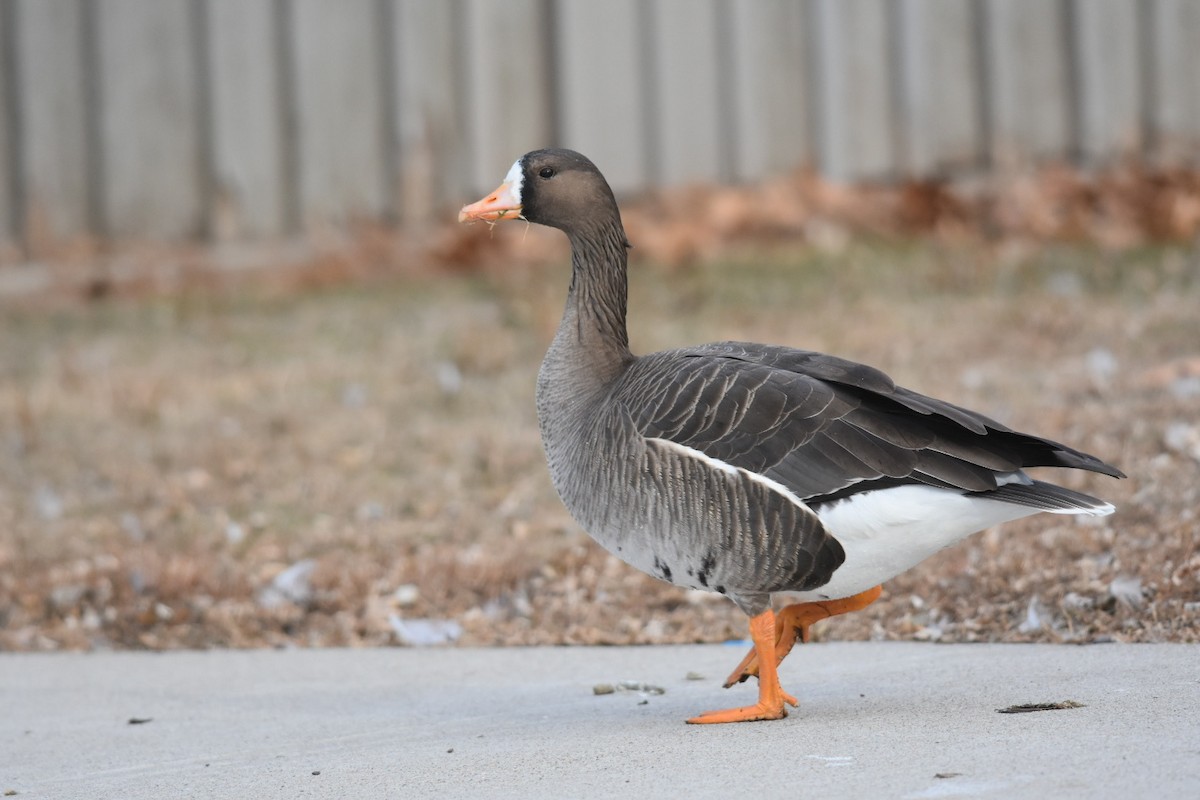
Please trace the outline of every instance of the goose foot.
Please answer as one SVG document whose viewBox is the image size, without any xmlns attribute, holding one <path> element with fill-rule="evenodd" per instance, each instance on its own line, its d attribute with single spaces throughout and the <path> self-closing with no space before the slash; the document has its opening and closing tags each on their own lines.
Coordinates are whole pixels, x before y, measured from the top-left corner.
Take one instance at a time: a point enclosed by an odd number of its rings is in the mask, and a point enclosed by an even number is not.
<svg viewBox="0 0 1200 800">
<path fill-rule="evenodd" d="M 787 717 L 787 711 L 782 702 L 776 705 L 768 704 L 761 701 L 752 706 L 749 706 L 705 713 L 687 720 L 687 724 L 714 724 L 736 722 L 775 720 Z"/>
<path fill-rule="evenodd" d="M 797 706 L 797 699 L 783 691 L 778 678 L 774 653 L 775 649 L 776 621 L 774 612 L 769 609 L 749 620 L 751 636 L 757 650 L 761 650 L 763 657 L 759 663 L 759 698 L 757 703 L 751 706 L 708 712 L 687 720 L 691 724 L 705 724 L 780 719 L 787 716 L 786 704 Z"/>
<path fill-rule="evenodd" d="M 810 626 L 819 620 L 859 610 L 873 603 L 881 595 L 882 587 L 876 586 L 859 594 L 835 600 L 788 605 L 776 615 L 775 632 L 775 664 L 781 663 L 790 652 L 798 638 L 803 644 L 810 641 Z M 723 687 L 728 688 L 759 674 L 758 647 L 753 647 L 726 680 Z"/>
</svg>

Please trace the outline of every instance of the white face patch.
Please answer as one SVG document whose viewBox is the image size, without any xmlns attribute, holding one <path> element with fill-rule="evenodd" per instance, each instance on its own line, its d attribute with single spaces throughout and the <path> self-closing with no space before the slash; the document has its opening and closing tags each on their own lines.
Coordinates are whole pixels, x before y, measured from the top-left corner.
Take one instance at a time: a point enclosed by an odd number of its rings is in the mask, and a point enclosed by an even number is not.
<svg viewBox="0 0 1200 800">
<path fill-rule="evenodd" d="M 511 167 L 504 179 L 504 183 L 510 187 L 510 194 L 517 204 L 522 203 L 523 171 L 522 159 L 518 159 Z"/>
</svg>

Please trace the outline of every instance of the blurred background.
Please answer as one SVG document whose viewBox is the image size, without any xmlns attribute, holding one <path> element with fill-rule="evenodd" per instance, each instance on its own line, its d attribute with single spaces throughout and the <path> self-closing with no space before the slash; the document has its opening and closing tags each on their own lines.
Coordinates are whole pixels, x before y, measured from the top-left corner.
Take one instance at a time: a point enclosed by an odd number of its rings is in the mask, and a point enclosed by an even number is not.
<svg viewBox="0 0 1200 800">
<path fill-rule="evenodd" d="M 1200 560 L 1195 512 L 1200 495 L 1200 4 L 1183 0 L 275 0 L 0 0 L 0 648 L 712 641 L 743 634 L 733 607 L 638 576 L 591 544 L 561 509 L 546 478 L 532 408 L 532 381 L 565 295 L 564 246 L 557 236 L 523 226 L 454 226 L 454 210 L 494 187 L 522 152 L 554 144 L 591 156 L 618 192 L 635 249 L 631 325 L 638 352 L 728 337 L 832 351 L 885 368 L 903 383 L 1098 454 L 1132 475 L 1119 484 L 1085 476 L 1068 479 L 1122 506 L 1108 521 L 1032 520 L 981 535 L 900 579 L 871 611 L 830 626 L 828 635 L 946 640 L 1196 640 L 1200 635 Z"/>
<path fill-rule="evenodd" d="M 1199 136 L 1200 10 L 1185 0 L 850 0 L 510 0 L 381 0 L 240 2 L 229 0 L 8 0 L 1 5 L 0 241 L 16 256 L 85 237 L 222 240 L 286 235 L 353 220 L 430 221 L 493 186 L 515 158 L 535 146 L 558 143 L 588 153 L 622 194 L 695 182 L 750 182 L 807 166 L 829 180 L 844 182 L 928 178 L 1052 161 L 1095 167 L 1133 158 L 1193 166 Z"/>
</svg>

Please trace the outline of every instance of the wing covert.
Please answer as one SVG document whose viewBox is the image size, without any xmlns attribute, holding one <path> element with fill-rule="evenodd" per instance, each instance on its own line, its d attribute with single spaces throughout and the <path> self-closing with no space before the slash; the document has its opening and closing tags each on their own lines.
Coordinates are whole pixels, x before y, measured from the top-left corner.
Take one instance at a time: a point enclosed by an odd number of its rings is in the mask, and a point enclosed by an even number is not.
<svg viewBox="0 0 1200 800">
<path fill-rule="evenodd" d="M 671 441 L 694 449 L 712 458 L 775 480 L 806 501 L 855 490 L 847 487 L 917 483 L 976 491 L 993 490 L 1015 471 L 1027 466 L 1067 466 L 1114 474 L 1114 469 L 1095 458 L 1050 441 L 1014 431 L 982 415 L 897 386 L 878 369 L 823 354 L 780 347 L 724 342 L 653 354 L 640 359 L 615 389 L 615 399 L 626 409 L 640 435 Z"/>
</svg>

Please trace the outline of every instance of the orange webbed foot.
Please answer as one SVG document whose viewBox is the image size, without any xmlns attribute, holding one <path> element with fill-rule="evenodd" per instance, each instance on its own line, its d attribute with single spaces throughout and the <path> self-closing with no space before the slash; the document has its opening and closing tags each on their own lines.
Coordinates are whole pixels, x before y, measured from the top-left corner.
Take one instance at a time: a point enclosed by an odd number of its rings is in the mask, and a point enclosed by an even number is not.
<svg viewBox="0 0 1200 800">
<path fill-rule="evenodd" d="M 786 704 L 798 705 L 797 699 L 782 690 L 776 670 L 775 649 L 776 622 L 774 613 L 770 608 L 753 618 L 750 622 L 751 637 L 755 643 L 755 649 L 762 654 L 759 663 L 760 667 L 759 698 L 757 703 L 751 706 L 707 712 L 686 721 L 691 724 L 707 724 L 780 719 L 787 716 Z"/>
<path fill-rule="evenodd" d="M 707 712 L 687 720 L 688 724 L 711 724 L 735 722 L 772 720 L 786 718 L 787 710 L 783 703 L 773 704 L 766 704 L 761 701 L 756 705 L 724 710 Z"/>
<path fill-rule="evenodd" d="M 781 609 L 776 618 L 775 652 L 777 664 L 782 662 L 790 652 L 797 640 L 807 644 L 811 637 L 810 626 L 819 620 L 865 608 L 881 596 L 882 586 L 877 586 L 859 594 L 840 599 L 791 605 Z M 752 648 L 726 680 L 724 687 L 728 688 L 759 674 L 757 648 Z"/>
</svg>

